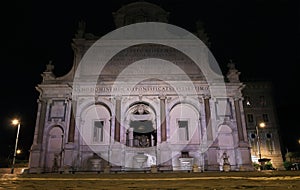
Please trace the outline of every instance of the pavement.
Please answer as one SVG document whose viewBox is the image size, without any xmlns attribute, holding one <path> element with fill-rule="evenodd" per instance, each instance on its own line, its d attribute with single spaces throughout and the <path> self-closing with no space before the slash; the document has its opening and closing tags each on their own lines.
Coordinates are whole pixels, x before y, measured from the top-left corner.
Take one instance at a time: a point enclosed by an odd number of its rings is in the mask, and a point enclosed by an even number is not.
<svg viewBox="0 0 300 190">
<path fill-rule="evenodd" d="M 69 174 L 21 174 L 22 169 L 21 169 L 12 174 L 3 172 L 3 170 L 0 170 L 0 190 L 14 189 L 27 190 L 91 190 L 160 190 L 199 190 L 203 189 L 208 190 L 220 190 L 242 189 L 261 190 L 285 190 L 289 189 L 294 190 L 300 190 L 300 171 L 269 171 L 237 172 L 190 172 L 192 173 L 184 172 L 147 173 L 130 172 L 112 173 L 103 173 L 95 174 L 91 173 Z"/>
</svg>

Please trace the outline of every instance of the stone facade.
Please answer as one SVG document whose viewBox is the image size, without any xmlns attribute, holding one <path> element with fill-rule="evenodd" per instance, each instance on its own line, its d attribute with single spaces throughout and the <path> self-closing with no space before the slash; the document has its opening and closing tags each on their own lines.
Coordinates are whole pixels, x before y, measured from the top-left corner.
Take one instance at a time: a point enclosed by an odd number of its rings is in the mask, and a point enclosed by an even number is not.
<svg viewBox="0 0 300 190">
<path fill-rule="evenodd" d="M 72 69 L 65 76 L 57 77 L 53 73 L 53 66 L 50 62 L 42 75 L 44 80 L 36 88 L 40 93 L 33 144 L 31 148 L 29 172 L 34 173 L 43 172 L 74 171 L 105 171 L 109 170 L 126 171 L 147 170 L 156 167 L 160 170 L 192 170 L 196 165 L 203 170 L 220 170 L 223 166 L 223 156 L 227 154 L 226 161 L 230 166 L 230 170 L 253 170 L 251 156 L 255 151 L 249 146 L 252 142 L 248 137 L 251 132 L 245 117 L 243 89 L 246 85 L 239 80 L 239 73 L 233 63 L 229 63 L 227 76 L 223 78 L 219 73 L 205 67 L 205 65 L 213 65 L 209 51 L 203 42 L 199 47 L 194 40 L 183 40 L 177 36 L 187 31 L 168 25 L 168 31 L 175 29 L 180 32 L 168 39 L 160 39 L 159 44 L 154 35 L 144 41 L 138 38 L 116 40 L 108 37 L 100 42 L 96 36 L 85 33 L 85 24 L 81 23 L 72 45 L 75 55 Z M 114 14 L 117 28 L 134 23 L 154 21 L 167 22 L 168 13 L 155 5 L 144 2 L 137 2 L 123 7 Z M 89 55 L 95 55 L 92 60 L 106 60 L 103 68 L 99 74 L 97 62 L 86 66 L 81 65 Z M 123 48 L 110 58 L 108 51 L 112 47 L 128 47 Z M 188 48 L 193 50 L 199 48 L 200 52 L 182 53 Z M 165 31 L 158 29 L 155 32 L 163 36 Z M 280 144 L 276 144 L 276 155 L 279 156 L 279 150 Z M 276 138 L 277 133 L 273 132 L 270 138 Z M 99 50 L 100 46 L 105 47 L 107 51 Z M 120 34 L 120 29 L 112 33 Z M 171 62 L 177 67 L 170 67 Z M 275 122 L 272 129 L 276 131 Z M 145 10 L 140 13 L 141 7 Z M 197 67 L 201 63 L 202 68 Z"/>
<path fill-rule="evenodd" d="M 274 103 L 273 93 L 272 91 L 273 87 L 271 82 L 261 81 L 257 81 L 255 82 L 245 82 L 246 86 L 243 90 L 244 98 L 243 104 L 246 121 L 247 129 L 247 133 L 251 149 L 252 161 L 258 163 L 259 155 L 259 148 L 260 148 L 261 158 L 267 158 L 271 159 L 272 164 L 275 168 L 279 169 L 283 169 L 283 161 L 281 145 L 281 139 L 279 131 L 279 127 L 277 119 L 276 106 Z M 259 127 L 259 123 L 263 122 L 267 125 L 264 127 Z M 256 130 L 256 126 L 258 126 L 258 131 Z M 259 134 L 260 140 L 258 141 L 258 136 Z M 259 147 L 258 143 L 260 143 L 260 147 Z"/>
</svg>

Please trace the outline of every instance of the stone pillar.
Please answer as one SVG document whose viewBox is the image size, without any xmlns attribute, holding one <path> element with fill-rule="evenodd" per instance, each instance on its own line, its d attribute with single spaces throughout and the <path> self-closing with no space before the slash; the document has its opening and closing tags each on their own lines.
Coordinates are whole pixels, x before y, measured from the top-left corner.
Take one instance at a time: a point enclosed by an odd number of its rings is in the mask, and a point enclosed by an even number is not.
<svg viewBox="0 0 300 190">
<path fill-rule="evenodd" d="M 245 140 L 244 137 L 243 132 L 242 121 L 241 116 L 240 103 L 239 105 L 240 100 L 239 98 L 235 98 L 234 103 L 235 110 L 236 120 L 237 125 L 238 137 L 239 141 L 243 141 Z"/>
<path fill-rule="evenodd" d="M 116 142 L 120 142 L 120 127 L 121 111 L 121 100 L 118 96 L 116 99 L 115 114 L 115 126 L 114 139 Z"/>
<path fill-rule="evenodd" d="M 36 145 L 37 143 L 39 128 L 39 122 L 41 111 L 41 106 L 42 108 L 41 104 L 41 100 L 39 98 L 37 101 L 38 105 L 37 114 L 36 120 L 36 124 L 34 134 L 33 144 Z"/>
<path fill-rule="evenodd" d="M 38 119 L 39 120 L 38 123 L 39 123 L 37 127 L 38 127 L 37 142 L 37 144 L 42 144 L 43 140 L 44 130 L 45 120 L 46 116 L 47 104 L 45 100 L 40 100 L 40 111 Z"/>
<path fill-rule="evenodd" d="M 42 162 L 43 159 L 41 155 L 42 155 L 42 149 L 43 151 L 42 144 L 44 132 L 45 119 L 46 115 L 47 104 L 46 100 L 43 100 L 39 99 L 38 102 L 38 108 L 36 120 L 36 124 L 35 128 L 33 144 L 31 147 L 29 161 L 29 172 L 32 173 L 40 173 L 43 171 Z"/>
<path fill-rule="evenodd" d="M 210 98 L 209 96 L 205 96 L 204 99 L 205 112 L 206 124 L 207 139 L 208 141 L 212 141 L 213 140 L 212 127 L 211 121 L 211 117 L 210 102 L 209 103 Z"/>
<path fill-rule="evenodd" d="M 133 130 L 135 129 L 132 128 L 127 129 L 129 130 L 129 136 L 128 134 L 129 138 L 129 147 L 133 147 L 133 138 L 134 140 L 133 134 Z"/>
<path fill-rule="evenodd" d="M 167 136 L 166 123 L 166 118 L 165 103 L 165 98 L 167 97 L 163 96 L 161 96 L 159 97 L 160 101 L 160 113 L 161 129 L 161 142 L 163 142 L 167 140 Z"/>
<path fill-rule="evenodd" d="M 68 142 L 74 142 L 75 128 L 75 118 L 73 106 L 71 105 L 70 121 L 69 127 Z"/>
</svg>

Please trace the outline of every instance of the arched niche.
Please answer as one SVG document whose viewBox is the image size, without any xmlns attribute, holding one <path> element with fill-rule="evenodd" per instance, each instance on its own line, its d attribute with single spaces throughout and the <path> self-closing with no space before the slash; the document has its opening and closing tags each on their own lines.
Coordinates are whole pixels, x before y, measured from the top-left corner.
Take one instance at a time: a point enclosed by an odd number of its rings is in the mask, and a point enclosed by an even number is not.
<svg viewBox="0 0 300 190">
<path fill-rule="evenodd" d="M 227 125 L 225 124 L 223 124 L 219 126 L 218 130 L 218 134 L 217 141 L 219 145 L 219 151 L 218 149 L 217 159 L 221 167 L 222 166 L 223 166 L 225 160 L 224 159 L 225 156 L 227 158 L 227 162 L 231 165 L 235 165 L 236 164 L 235 159 L 234 145 L 234 141 L 232 132 L 233 132 L 231 128 Z"/>
<path fill-rule="evenodd" d="M 234 144 L 232 132 L 232 129 L 227 125 L 220 125 L 218 131 L 218 141 L 220 148 L 233 148 Z"/>
<path fill-rule="evenodd" d="M 170 111 L 169 121 L 169 125 L 170 141 L 174 143 L 184 144 L 189 143 L 199 143 L 199 117 L 200 115 L 198 111 L 193 105 L 186 103 L 179 103 L 175 105 L 174 105 Z"/>
<path fill-rule="evenodd" d="M 157 128 L 156 123 L 156 119 L 154 110 L 150 106 L 145 103 L 138 103 L 134 104 L 127 110 L 124 125 L 125 123 L 126 135 L 126 145 L 136 147 L 147 147 L 156 146 L 157 136 L 156 130 Z"/>
<path fill-rule="evenodd" d="M 108 107 L 104 104 L 94 104 L 96 105 L 92 105 L 82 112 L 81 119 L 81 130 L 80 132 L 85 144 L 87 145 L 108 144 L 111 137 L 110 135 L 111 125 L 111 112 Z"/>
<path fill-rule="evenodd" d="M 63 129 L 59 126 L 53 126 L 49 131 L 47 137 L 47 154 L 45 166 L 47 171 L 48 170 L 52 172 L 58 171 L 59 168 L 62 167 L 62 160 L 63 142 L 64 134 Z"/>
</svg>

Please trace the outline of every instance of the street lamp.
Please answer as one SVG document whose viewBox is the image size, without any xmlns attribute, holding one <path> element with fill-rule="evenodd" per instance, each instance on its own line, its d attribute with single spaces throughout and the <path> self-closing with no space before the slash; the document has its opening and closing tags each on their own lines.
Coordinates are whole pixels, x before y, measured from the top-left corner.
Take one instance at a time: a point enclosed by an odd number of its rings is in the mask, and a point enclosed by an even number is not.
<svg viewBox="0 0 300 190">
<path fill-rule="evenodd" d="M 261 162 L 262 157 L 261 156 L 261 144 L 259 132 L 259 127 L 262 128 L 264 128 L 266 126 L 264 122 L 260 122 L 258 125 L 256 122 L 256 130 L 257 142 L 258 150 L 259 160 L 257 161 Z"/>
<path fill-rule="evenodd" d="M 18 119 L 14 119 L 13 121 L 12 119 L 12 123 L 15 127 L 17 124 L 17 134 L 16 139 L 14 152 L 12 164 L 11 173 L 12 175 L 14 172 L 14 168 L 15 162 L 17 151 L 18 138 L 19 134 L 20 126 L 20 121 Z"/>
<path fill-rule="evenodd" d="M 21 154 L 22 152 L 19 148 L 16 152 L 17 154 Z"/>
</svg>

